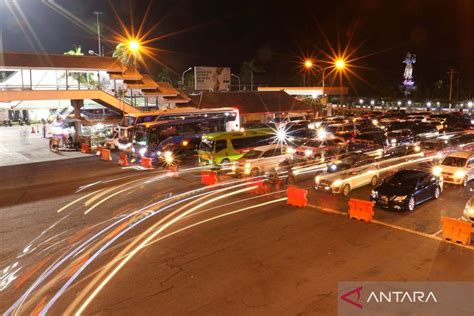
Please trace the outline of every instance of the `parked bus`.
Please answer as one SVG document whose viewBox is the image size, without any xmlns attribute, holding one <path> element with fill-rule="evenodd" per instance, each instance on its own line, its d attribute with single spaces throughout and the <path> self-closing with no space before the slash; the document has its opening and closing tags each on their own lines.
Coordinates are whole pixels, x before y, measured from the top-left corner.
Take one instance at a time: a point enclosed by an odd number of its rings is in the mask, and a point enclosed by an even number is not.
<svg viewBox="0 0 474 316">
<path fill-rule="evenodd" d="M 254 147 L 271 144 L 275 141 L 275 132 L 270 128 L 262 128 L 260 129 L 247 130 L 242 132 L 227 132 L 206 134 L 202 138 L 198 153 L 198 157 L 200 165 L 216 165 L 228 163 L 235 161 L 242 157 L 247 152 Z"/>
<path fill-rule="evenodd" d="M 196 143 L 196 138 L 200 139 L 202 134 L 221 131 L 225 131 L 226 125 L 221 119 L 217 118 L 195 119 L 188 119 L 166 120 L 139 124 L 135 131 L 132 142 L 132 157 L 139 159 L 146 157 L 156 160 L 162 150 L 165 146 L 170 148 L 174 146 L 173 142 L 178 142 L 184 140 L 184 136 L 189 138 L 188 142 Z"/>
<path fill-rule="evenodd" d="M 125 114 L 119 125 L 119 149 L 123 151 L 130 151 L 134 132 L 138 125 L 157 121 L 168 120 L 173 120 L 194 118 L 195 119 L 219 119 L 224 123 L 225 127 L 224 131 L 228 131 L 239 130 L 240 126 L 240 117 L 238 108 L 224 107 L 222 108 L 206 109 L 187 108 L 165 109 L 149 112 L 144 112 L 136 114 Z"/>
</svg>

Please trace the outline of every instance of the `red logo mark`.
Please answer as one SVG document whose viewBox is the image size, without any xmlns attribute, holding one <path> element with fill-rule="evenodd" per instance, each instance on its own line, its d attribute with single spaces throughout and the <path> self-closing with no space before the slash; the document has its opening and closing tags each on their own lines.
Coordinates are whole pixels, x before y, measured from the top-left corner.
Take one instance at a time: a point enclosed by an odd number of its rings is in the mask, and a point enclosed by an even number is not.
<svg viewBox="0 0 474 316">
<path fill-rule="evenodd" d="M 357 301 L 361 300 L 360 299 L 362 287 L 359 287 L 346 293 L 341 296 L 340 298 L 348 303 L 349 303 L 361 309 L 363 308 L 363 305 L 357 302 L 352 300 L 349 298 L 348 297 L 355 293 L 357 293 Z"/>
</svg>

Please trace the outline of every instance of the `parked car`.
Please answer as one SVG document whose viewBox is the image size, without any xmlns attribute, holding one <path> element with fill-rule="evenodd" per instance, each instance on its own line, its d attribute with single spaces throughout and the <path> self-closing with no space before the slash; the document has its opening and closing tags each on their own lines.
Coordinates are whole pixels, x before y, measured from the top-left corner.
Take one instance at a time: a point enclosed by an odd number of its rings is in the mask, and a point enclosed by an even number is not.
<svg viewBox="0 0 474 316">
<path fill-rule="evenodd" d="M 456 148 L 456 146 L 452 144 L 450 138 L 440 138 L 436 139 L 432 139 L 421 142 L 419 146 L 424 153 L 426 157 L 435 156 L 439 158 L 437 159 L 441 159 Z"/>
<path fill-rule="evenodd" d="M 397 172 L 388 180 L 384 180 L 382 184 L 372 190 L 370 199 L 375 202 L 376 207 L 413 211 L 415 206 L 430 199 L 438 199 L 443 189 L 443 178 L 427 172 L 418 170 L 402 170 Z"/>
<path fill-rule="evenodd" d="M 461 219 L 465 221 L 470 222 L 473 226 L 474 224 L 474 196 L 472 196 L 466 204 Z"/>
<path fill-rule="evenodd" d="M 386 138 L 386 142 L 387 146 L 397 146 L 409 144 L 413 142 L 414 142 L 414 136 L 410 129 L 403 129 L 399 130 L 395 130 L 388 132 Z"/>
<path fill-rule="evenodd" d="M 349 146 L 349 151 L 368 151 L 383 148 L 385 144 L 385 137 L 383 131 L 376 131 L 374 132 L 365 132 L 358 135 L 350 141 Z"/>
<path fill-rule="evenodd" d="M 400 157 L 417 154 L 420 154 L 421 150 L 420 146 L 413 144 L 409 145 L 405 145 L 394 147 L 388 149 L 384 152 L 383 157 L 385 159 Z"/>
<path fill-rule="evenodd" d="M 468 182 L 474 179 L 474 153 L 471 151 L 462 151 L 458 152 L 452 153 L 445 157 L 441 164 L 433 168 L 433 174 L 438 176 L 442 175 L 445 182 L 455 184 L 462 184 L 465 188 Z"/>
<path fill-rule="evenodd" d="M 232 170 L 238 175 L 245 175 L 256 176 L 274 171 L 282 161 L 292 156 L 285 148 L 278 144 L 272 144 L 270 145 L 256 147 L 245 154 L 232 165 Z"/>
<path fill-rule="evenodd" d="M 347 140 L 348 139 L 352 138 L 356 135 L 358 134 L 358 128 L 357 124 L 349 123 L 346 123 L 342 124 L 331 124 L 325 127 L 325 129 L 326 133 L 330 136 L 336 136 L 341 137 Z"/>
<path fill-rule="evenodd" d="M 415 141 L 419 141 L 426 140 L 438 137 L 439 133 L 436 127 L 432 126 L 428 124 L 421 124 L 423 123 L 414 125 L 410 128 L 413 132 Z"/>
<path fill-rule="evenodd" d="M 329 167 L 330 172 L 315 177 L 315 189 L 331 192 L 336 194 L 341 193 L 345 196 L 349 194 L 351 190 L 370 184 L 374 186 L 378 183 L 379 175 L 378 167 L 373 158 L 370 157 L 362 158 L 366 155 L 361 155 L 362 159 L 361 160 L 354 157 L 350 159 L 345 159 L 337 164 L 334 164 Z"/>
<path fill-rule="evenodd" d="M 332 137 L 324 140 L 313 139 L 307 140 L 299 146 L 295 148 L 295 154 L 299 156 L 308 157 L 306 158 L 317 160 L 325 159 L 329 159 L 335 155 L 343 152 L 346 153 L 347 151 L 347 143 L 341 138 L 336 137 Z"/>
</svg>

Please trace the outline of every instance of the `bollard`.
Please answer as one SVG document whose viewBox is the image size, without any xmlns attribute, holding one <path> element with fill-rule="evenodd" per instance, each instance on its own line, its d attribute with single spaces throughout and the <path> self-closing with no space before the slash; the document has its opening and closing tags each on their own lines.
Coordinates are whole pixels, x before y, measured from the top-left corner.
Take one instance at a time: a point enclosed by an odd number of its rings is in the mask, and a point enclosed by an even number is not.
<svg viewBox="0 0 474 316">
<path fill-rule="evenodd" d="M 96 150 L 96 154 L 99 158 L 100 157 L 102 156 L 103 147 L 100 145 L 98 145 Z"/>
<path fill-rule="evenodd" d="M 89 153 L 90 149 L 89 145 L 85 143 L 82 143 L 81 146 L 81 153 Z"/>
<path fill-rule="evenodd" d="M 201 174 L 201 184 L 208 185 L 213 185 L 217 183 L 217 173 L 212 171 L 202 171 Z"/>
</svg>

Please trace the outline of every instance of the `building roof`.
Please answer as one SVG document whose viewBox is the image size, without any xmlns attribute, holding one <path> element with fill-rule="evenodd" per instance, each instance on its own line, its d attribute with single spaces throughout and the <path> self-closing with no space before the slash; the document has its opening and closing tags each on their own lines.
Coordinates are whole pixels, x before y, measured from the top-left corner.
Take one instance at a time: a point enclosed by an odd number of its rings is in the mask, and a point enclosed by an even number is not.
<svg viewBox="0 0 474 316">
<path fill-rule="evenodd" d="M 158 87 L 155 89 L 143 89 L 142 91 L 145 96 L 158 96 L 165 97 L 167 96 L 172 97 L 176 97 L 179 93 L 176 89 L 172 87 L 172 85 L 166 82 L 158 82 Z"/>
<path fill-rule="evenodd" d="M 194 95 L 188 95 L 191 99 L 191 105 L 200 108 L 233 107 L 238 108 L 241 113 L 254 113 L 277 112 L 289 112 L 293 111 L 298 112 L 308 112 L 313 110 L 311 106 L 292 97 L 283 91 L 270 91 L 266 92 L 256 91 L 241 91 L 237 92 L 202 92 L 202 94 Z"/>
<path fill-rule="evenodd" d="M 158 85 L 149 75 L 145 74 L 143 74 L 141 80 L 134 80 L 126 81 L 127 87 L 127 88 L 132 89 L 155 89 L 159 86 Z"/>
<path fill-rule="evenodd" d="M 122 72 L 122 64 L 115 58 L 110 57 L 88 56 L 80 56 L 51 54 L 40 54 L 13 52 L 0 52 L 0 68 L 9 69 L 18 69 L 25 68 L 29 69 L 33 68 L 40 69 L 88 70 L 93 71 L 102 70 L 114 72 Z"/>
</svg>

